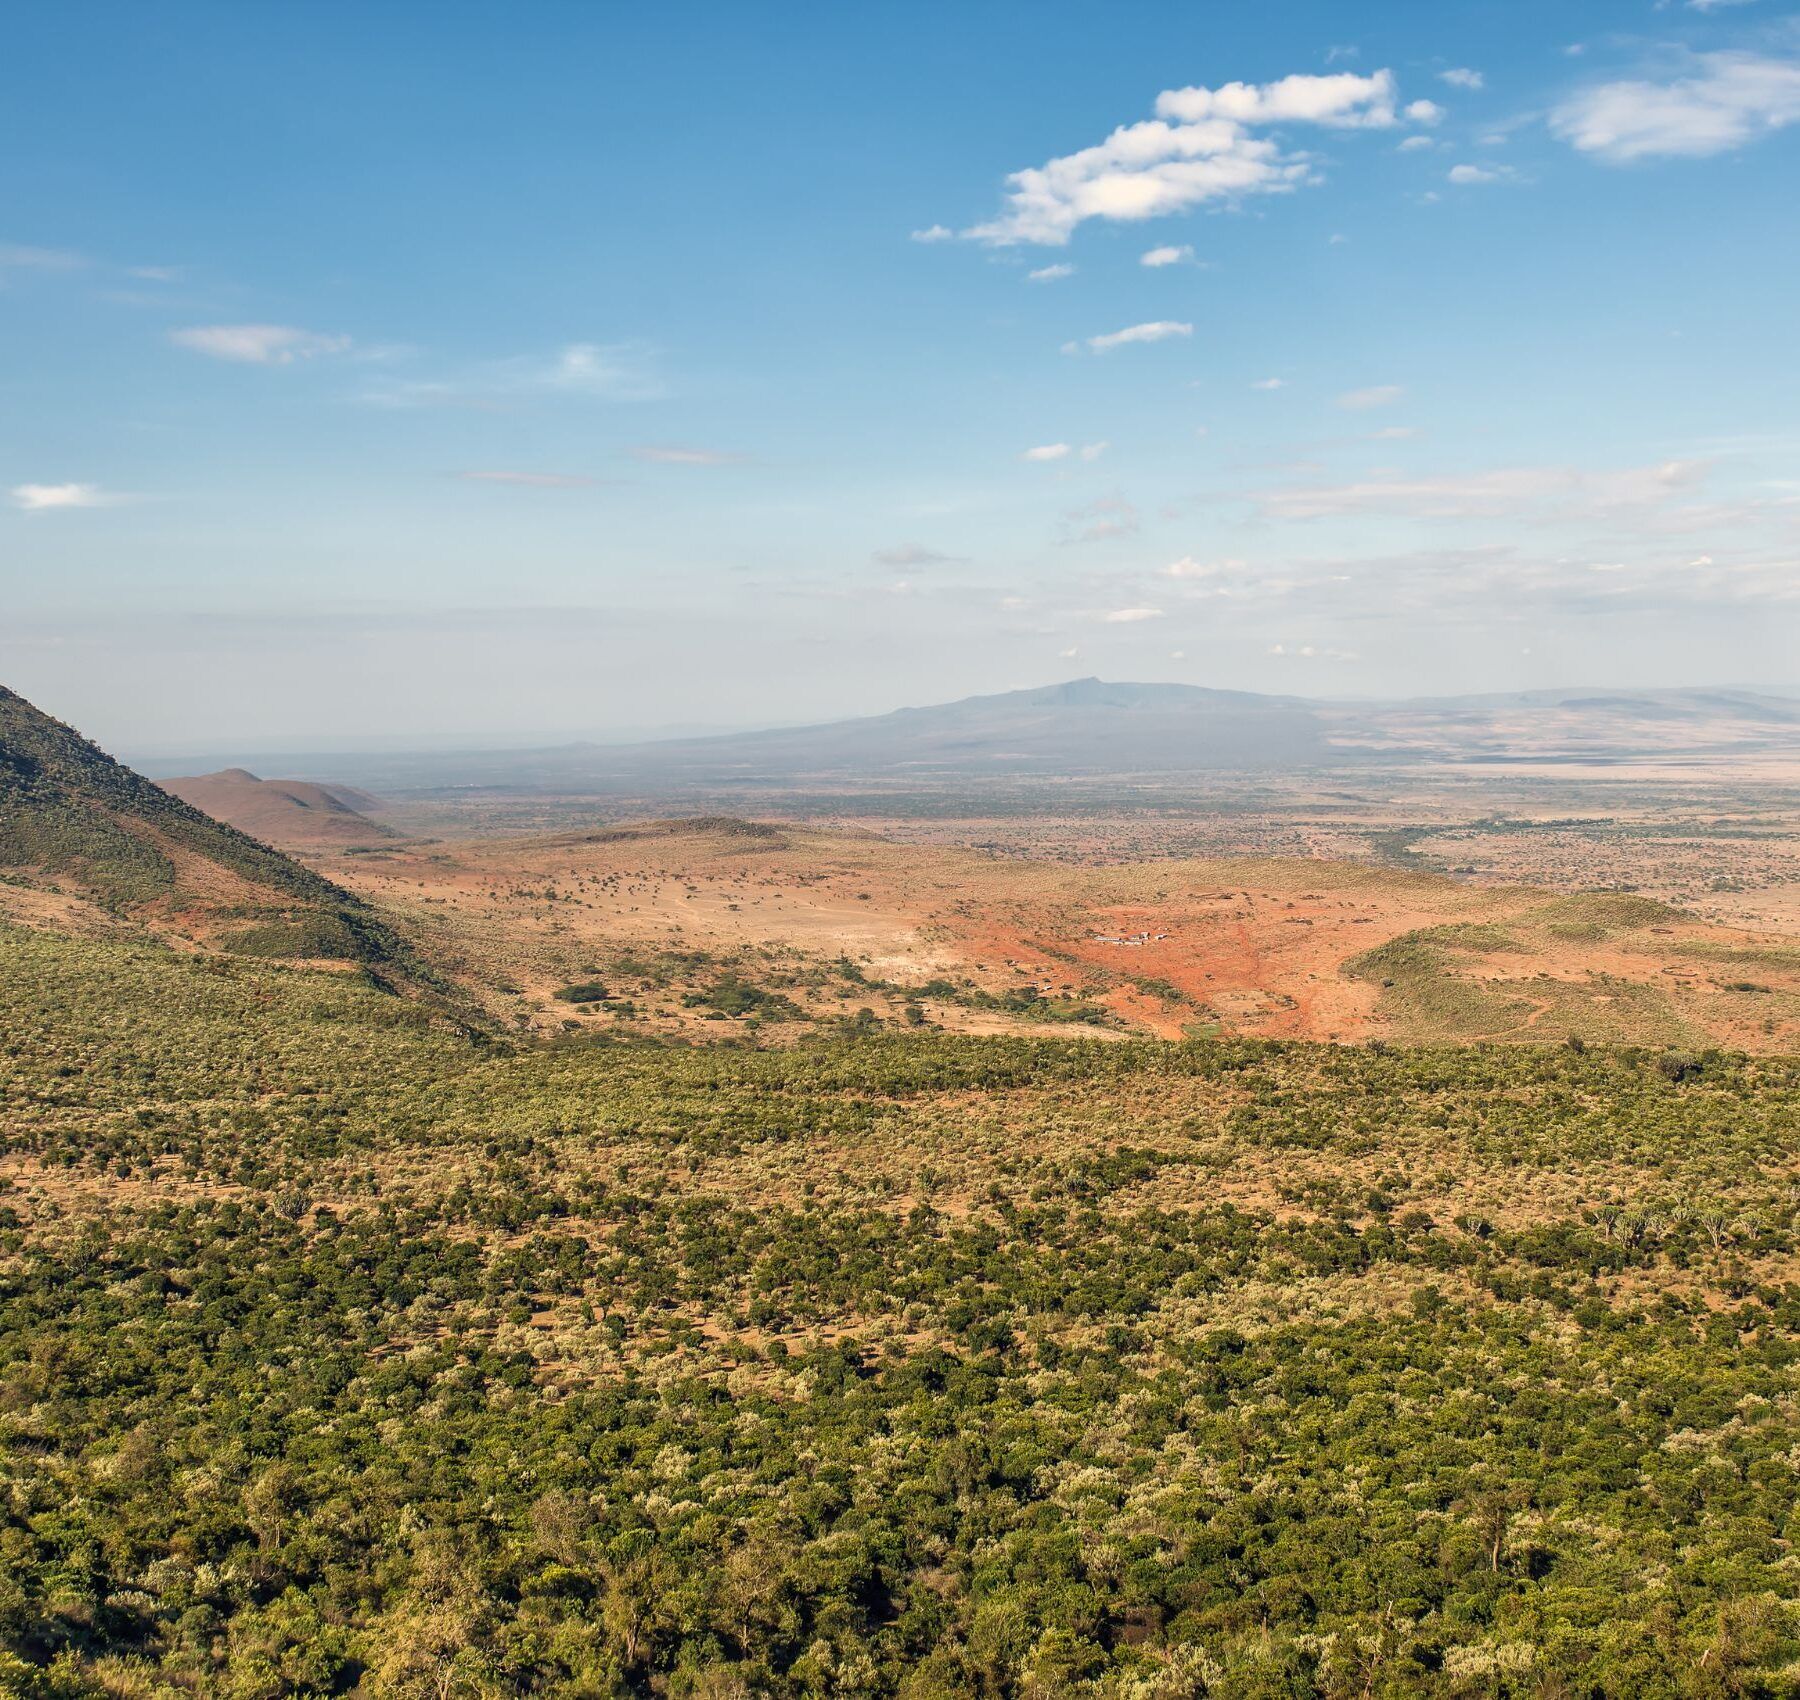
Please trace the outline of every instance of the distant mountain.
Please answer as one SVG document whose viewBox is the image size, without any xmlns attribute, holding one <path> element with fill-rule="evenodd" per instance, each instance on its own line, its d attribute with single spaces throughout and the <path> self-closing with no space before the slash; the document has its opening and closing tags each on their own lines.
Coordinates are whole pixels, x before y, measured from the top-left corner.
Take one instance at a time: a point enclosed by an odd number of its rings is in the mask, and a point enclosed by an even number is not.
<svg viewBox="0 0 1800 1700">
<path fill-rule="evenodd" d="M 247 955 L 340 962 L 404 976 L 413 970 L 406 948 L 361 900 L 256 839 L 222 823 L 120 764 L 70 728 L 0 686 L 0 877 L 9 887 L 84 904 L 165 937 Z"/>
<path fill-rule="evenodd" d="M 380 807 L 378 799 L 354 787 L 295 780 L 265 780 L 242 768 L 228 768 L 212 774 L 160 780 L 161 787 L 212 817 L 272 845 L 303 849 L 368 844 L 398 837 L 391 828 L 367 818 L 362 810 Z"/>
<path fill-rule="evenodd" d="M 1354 765 L 1611 763 L 1642 759 L 1696 760 L 1763 753 L 1800 753 L 1800 701 L 1746 690 L 1707 688 L 1647 690 L 1569 689 L 1391 701 L 1324 700 L 1158 683 L 1115 683 L 1089 678 L 828 723 L 620 745 L 579 743 L 525 749 L 322 755 L 306 759 L 315 772 L 351 777 L 387 794 L 476 790 L 609 797 L 652 808 L 674 798 L 743 809 L 761 795 L 787 789 L 840 790 L 866 780 L 886 795 L 959 791 L 985 778 L 1101 781 L 1123 775 L 1159 781 L 1181 775 L 1283 773 Z"/>
</svg>

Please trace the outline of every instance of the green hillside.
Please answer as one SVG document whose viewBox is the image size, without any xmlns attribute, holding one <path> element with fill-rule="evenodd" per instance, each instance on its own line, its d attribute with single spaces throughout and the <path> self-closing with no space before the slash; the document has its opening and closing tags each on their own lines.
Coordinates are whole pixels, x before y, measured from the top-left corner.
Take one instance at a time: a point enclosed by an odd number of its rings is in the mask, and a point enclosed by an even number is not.
<svg viewBox="0 0 1800 1700">
<path fill-rule="evenodd" d="M 189 933 L 229 951 L 270 957 L 341 959 L 372 967 L 405 965 L 405 952 L 390 930 L 359 899 L 281 853 L 195 809 L 110 757 L 91 741 L 0 686 L 0 877 L 44 881 L 85 896 L 116 917 Z"/>
</svg>

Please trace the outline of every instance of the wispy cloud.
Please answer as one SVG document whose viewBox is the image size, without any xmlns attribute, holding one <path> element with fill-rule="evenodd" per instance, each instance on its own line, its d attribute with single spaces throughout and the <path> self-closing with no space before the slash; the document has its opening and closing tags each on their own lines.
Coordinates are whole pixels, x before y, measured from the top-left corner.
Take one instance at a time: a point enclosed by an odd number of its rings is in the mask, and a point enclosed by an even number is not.
<svg viewBox="0 0 1800 1700">
<path fill-rule="evenodd" d="M 744 453 L 684 445 L 635 445 L 628 451 L 633 458 L 649 463 L 695 467 L 715 467 L 744 464 L 750 459 Z"/>
<path fill-rule="evenodd" d="M 1163 609 L 1146 606 L 1131 606 L 1099 612 L 1097 616 L 1101 623 L 1112 624 L 1128 624 L 1139 623 L 1163 617 Z"/>
<path fill-rule="evenodd" d="M 911 231 L 911 240 L 918 243 L 931 244 L 953 239 L 955 232 L 943 224 L 934 224 L 928 227 Z"/>
<path fill-rule="evenodd" d="M 1630 80 L 1602 83 L 1579 92 L 1557 108 L 1550 119 L 1553 132 L 1579 150 L 1616 164 L 1660 156 L 1707 156 L 1733 150 L 1800 120 L 1800 61 L 1740 51 L 1723 51 L 1691 56 L 1693 72 L 1667 81 Z"/>
<path fill-rule="evenodd" d="M 1603 472 L 1564 466 L 1504 468 L 1461 475 L 1420 479 L 1380 478 L 1331 486 L 1298 486 L 1267 492 L 1260 499 L 1260 508 L 1269 517 L 1303 519 L 1371 513 L 1430 519 L 1459 519 L 1561 514 L 1592 514 L 1661 504 L 1696 485 L 1706 474 L 1705 462 L 1671 461 Z"/>
<path fill-rule="evenodd" d="M 1136 535 L 1141 516 L 1135 506 L 1121 495 L 1102 497 L 1063 515 L 1063 531 L 1060 541 L 1069 545 L 1107 541 Z"/>
<path fill-rule="evenodd" d="M 1446 180 L 1454 185 L 1461 186 L 1485 185 L 1506 180 L 1511 174 L 1503 168 L 1479 166 L 1465 163 L 1453 167 L 1446 175 Z"/>
<path fill-rule="evenodd" d="M 1203 561 L 1190 555 L 1182 557 L 1162 569 L 1163 576 L 1179 580 L 1202 580 L 1214 578 L 1229 573 L 1242 572 L 1246 563 L 1238 559 L 1214 560 Z"/>
<path fill-rule="evenodd" d="M 1251 388 L 1258 391 L 1271 392 L 1279 390 L 1285 387 L 1287 381 L 1279 377 L 1268 377 L 1252 381 Z"/>
<path fill-rule="evenodd" d="M 1451 86 L 1470 91 L 1480 91 L 1486 82 L 1483 73 L 1471 68 L 1457 67 L 1444 70 L 1439 73 L 1440 80 Z"/>
<path fill-rule="evenodd" d="M 1217 201 L 1231 203 L 1253 195 L 1287 191 L 1316 177 L 1316 164 L 1304 153 L 1290 152 L 1257 130 L 1266 126 L 1304 124 L 1340 129 L 1381 129 L 1397 124 L 1395 79 L 1389 70 L 1370 74 L 1295 75 L 1264 85 L 1233 83 L 1217 88 L 1191 87 L 1163 91 L 1155 102 L 1155 118 L 1119 127 L 1104 142 L 1010 175 L 1006 210 L 996 219 L 962 232 L 967 237 L 994 245 L 1033 244 L 1062 245 L 1085 219 L 1137 221 Z"/>
<path fill-rule="evenodd" d="M 914 569 L 945 565 L 959 564 L 966 558 L 954 556 L 914 542 L 874 551 L 871 558 L 876 565 L 894 569 Z"/>
<path fill-rule="evenodd" d="M 91 483 L 70 482 L 57 484 L 24 483 L 13 487 L 10 493 L 15 506 L 27 512 L 44 512 L 113 506 L 124 499 Z"/>
<path fill-rule="evenodd" d="M 1098 354 L 1123 346 L 1152 343 L 1173 339 L 1190 338 L 1193 333 L 1192 323 L 1165 320 L 1140 323 L 1114 332 L 1088 337 L 1086 347 Z"/>
<path fill-rule="evenodd" d="M 179 347 L 218 359 L 239 363 L 283 366 L 319 356 L 346 353 L 352 345 L 348 336 L 311 332 L 292 325 L 254 324 L 220 324 L 180 328 L 169 332 L 169 340 Z"/>
<path fill-rule="evenodd" d="M 0 243 L 0 285 L 4 284 L 11 272 L 55 272 L 76 269 L 85 263 L 82 256 L 71 251 L 27 245 Z"/>
<path fill-rule="evenodd" d="M 1390 385 L 1373 386 L 1352 390 L 1339 395 L 1336 399 L 1336 406 L 1349 411 L 1362 411 L 1389 406 L 1401 399 L 1405 392 L 1401 385 Z"/>
<path fill-rule="evenodd" d="M 491 409 L 518 404 L 527 400 L 560 397 L 624 402 L 658 399 L 668 393 L 656 369 L 654 351 L 642 342 L 601 343 L 585 341 L 567 344 L 546 355 L 529 355 L 482 362 L 445 376 L 421 378 L 386 376 L 371 384 L 361 395 L 363 402 L 382 407 L 461 407 Z"/>
<path fill-rule="evenodd" d="M 1059 442 L 1031 447 L 1022 452 L 1019 458 L 1024 461 L 1034 463 L 1048 463 L 1066 458 L 1072 451 L 1071 445 L 1065 442 Z"/>
<path fill-rule="evenodd" d="M 1076 269 L 1072 264 L 1056 263 L 1033 269 L 1027 273 L 1027 281 L 1041 283 L 1063 280 L 1074 274 Z"/>
<path fill-rule="evenodd" d="M 494 469 L 465 470 L 457 475 L 462 479 L 470 482 L 559 490 L 593 487 L 598 481 L 591 476 Z"/>
<path fill-rule="evenodd" d="M 1157 246 L 1140 255 L 1140 265 L 1147 268 L 1158 269 L 1192 261 L 1194 254 L 1193 246 L 1184 244 Z"/>
</svg>

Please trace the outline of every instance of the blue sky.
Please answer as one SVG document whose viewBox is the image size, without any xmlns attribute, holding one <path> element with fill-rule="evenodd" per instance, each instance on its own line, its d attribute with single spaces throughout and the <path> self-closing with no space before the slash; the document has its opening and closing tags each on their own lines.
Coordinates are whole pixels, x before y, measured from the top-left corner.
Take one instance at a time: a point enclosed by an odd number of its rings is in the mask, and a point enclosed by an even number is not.
<svg viewBox="0 0 1800 1700">
<path fill-rule="evenodd" d="M 0 679 L 127 749 L 528 737 L 833 716 L 1083 674 L 1361 696 L 1584 683 L 1798 683 L 1800 21 L 1771 0 L 1594 4 L 784 6 L 410 5 L 20 7 L 0 73 Z"/>
</svg>

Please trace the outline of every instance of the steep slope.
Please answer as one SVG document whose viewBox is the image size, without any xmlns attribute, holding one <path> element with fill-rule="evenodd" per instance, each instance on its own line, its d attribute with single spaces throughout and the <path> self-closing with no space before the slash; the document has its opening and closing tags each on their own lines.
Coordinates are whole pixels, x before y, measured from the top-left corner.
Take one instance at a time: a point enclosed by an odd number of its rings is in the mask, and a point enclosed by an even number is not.
<svg viewBox="0 0 1800 1700">
<path fill-rule="evenodd" d="M 402 944 L 361 900 L 259 841 L 210 817 L 117 762 L 77 732 L 0 686 L 0 878 L 16 891 L 47 894 L 167 938 L 247 955 L 328 961 L 407 973 L 411 966 Z"/>
<path fill-rule="evenodd" d="M 230 768 L 211 774 L 162 780 L 160 787 L 215 819 L 272 845 L 302 849 L 368 844 L 398 837 L 392 829 L 367 818 L 360 809 L 375 805 L 376 799 L 354 788 L 291 780 L 265 780 L 241 768 Z"/>
</svg>

